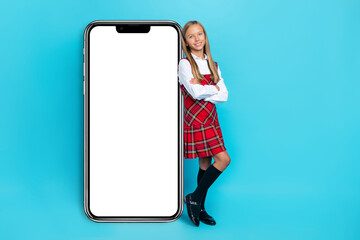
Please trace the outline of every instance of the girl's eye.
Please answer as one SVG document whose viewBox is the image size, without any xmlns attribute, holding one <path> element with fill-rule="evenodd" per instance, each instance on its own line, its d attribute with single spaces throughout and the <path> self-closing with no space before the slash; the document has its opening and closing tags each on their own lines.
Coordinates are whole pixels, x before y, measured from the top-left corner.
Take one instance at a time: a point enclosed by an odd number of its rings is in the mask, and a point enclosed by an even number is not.
<svg viewBox="0 0 360 240">
<path fill-rule="evenodd" d="M 189 36 L 189 38 L 192 38 L 192 36 Z"/>
</svg>

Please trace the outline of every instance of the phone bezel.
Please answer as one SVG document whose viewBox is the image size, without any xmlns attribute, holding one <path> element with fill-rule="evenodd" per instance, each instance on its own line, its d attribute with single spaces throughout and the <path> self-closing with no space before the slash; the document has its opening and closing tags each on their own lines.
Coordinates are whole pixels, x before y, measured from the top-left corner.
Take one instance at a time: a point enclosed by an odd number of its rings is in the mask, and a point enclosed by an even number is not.
<svg viewBox="0 0 360 240">
<path fill-rule="evenodd" d="M 89 50 L 90 44 L 90 33 L 91 29 L 97 26 L 115 26 L 121 24 L 125 24 L 134 25 L 138 24 L 142 25 L 159 26 L 170 26 L 175 28 L 178 34 L 178 61 L 182 58 L 183 54 L 181 46 L 181 26 L 177 23 L 173 21 L 167 20 L 152 21 L 134 20 L 129 21 L 125 20 L 97 20 L 88 24 L 84 32 L 84 44 L 83 53 L 84 57 L 83 70 L 84 79 L 83 84 L 84 108 L 84 209 L 88 218 L 96 222 L 169 222 L 177 220 L 181 215 L 183 211 L 183 130 L 183 102 L 180 87 L 178 87 L 178 111 L 179 115 L 178 122 L 178 174 L 178 187 L 179 191 L 178 196 L 178 208 L 175 214 L 171 216 L 155 216 L 151 217 L 145 216 L 119 216 L 115 217 L 111 216 L 97 216 L 93 214 L 90 209 L 89 186 L 90 178 L 89 173 L 90 161 L 89 157 L 90 149 L 89 143 L 90 135 L 90 104 L 89 106 L 90 96 L 89 66 L 90 54 Z"/>
</svg>

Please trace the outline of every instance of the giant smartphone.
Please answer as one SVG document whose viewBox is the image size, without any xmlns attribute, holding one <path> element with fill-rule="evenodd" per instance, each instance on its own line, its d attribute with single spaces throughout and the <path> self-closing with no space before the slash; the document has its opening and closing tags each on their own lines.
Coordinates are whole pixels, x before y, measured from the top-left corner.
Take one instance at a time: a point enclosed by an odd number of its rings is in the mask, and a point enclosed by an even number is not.
<svg viewBox="0 0 360 240">
<path fill-rule="evenodd" d="M 177 220 L 183 210 L 183 178 L 183 153 L 182 124 L 183 120 L 181 94 L 178 84 L 177 67 L 182 54 L 181 45 L 181 27 L 174 21 L 94 21 L 87 26 L 84 33 L 84 206 L 87 216 L 94 221 L 101 222 L 161 222 Z"/>
</svg>

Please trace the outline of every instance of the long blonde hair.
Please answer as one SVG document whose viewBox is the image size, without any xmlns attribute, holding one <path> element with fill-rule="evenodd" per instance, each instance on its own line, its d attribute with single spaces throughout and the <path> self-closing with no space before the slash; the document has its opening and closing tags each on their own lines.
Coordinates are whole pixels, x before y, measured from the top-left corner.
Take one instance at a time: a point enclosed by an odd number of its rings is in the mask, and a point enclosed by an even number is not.
<svg viewBox="0 0 360 240">
<path fill-rule="evenodd" d="M 205 35 L 205 39 L 204 52 L 207 55 L 208 59 L 208 64 L 211 74 L 210 78 L 214 81 L 215 85 L 220 80 L 215 62 L 213 60 L 210 50 L 209 42 L 208 39 L 207 34 L 204 27 L 203 26 L 200 22 L 193 20 L 195 21 L 190 21 L 186 23 L 182 29 L 182 48 L 184 52 L 186 57 L 190 62 L 192 69 L 193 76 L 200 81 L 205 77 L 200 74 L 200 73 L 199 69 L 194 59 L 191 54 L 190 46 L 186 46 L 185 35 L 189 27 L 194 24 L 198 24 L 203 30 Z"/>
</svg>

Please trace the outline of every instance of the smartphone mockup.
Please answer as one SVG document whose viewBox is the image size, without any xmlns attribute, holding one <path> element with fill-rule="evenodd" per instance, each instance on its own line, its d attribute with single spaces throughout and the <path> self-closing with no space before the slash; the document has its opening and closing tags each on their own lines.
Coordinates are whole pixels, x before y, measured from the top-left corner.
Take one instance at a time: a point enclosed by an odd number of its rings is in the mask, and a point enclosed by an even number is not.
<svg viewBox="0 0 360 240">
<path fill-rule="evenodd" d="M 94 21 L 87 26 L 84 33 L 84 177 L 84 207 L 86 215 L 92 220 L 98 222 L 164 222 L 173 221 L 181 216 L 183 209 L 183 125 L 182 102 L 177 73 L 178 62 L 182 56 L 181 41 L 181 27 L 174 21 Z"/>
</svg>

